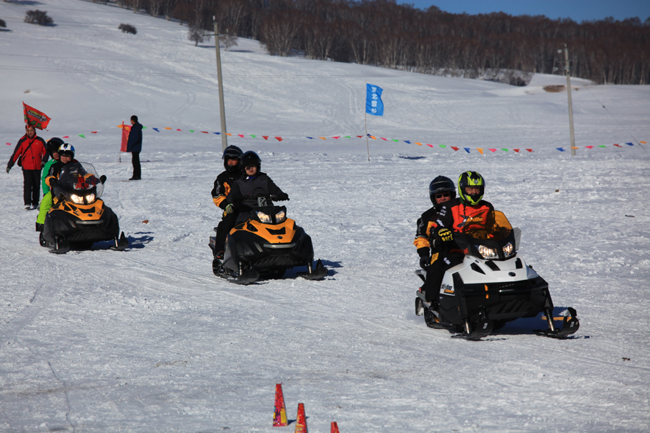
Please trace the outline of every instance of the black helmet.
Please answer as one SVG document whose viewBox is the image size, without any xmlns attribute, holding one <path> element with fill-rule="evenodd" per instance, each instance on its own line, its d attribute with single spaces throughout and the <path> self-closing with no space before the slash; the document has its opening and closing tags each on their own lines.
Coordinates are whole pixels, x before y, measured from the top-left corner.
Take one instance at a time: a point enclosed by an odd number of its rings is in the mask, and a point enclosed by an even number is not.
<svg viewBox="0 0 650 433">
<path fill-rule="evenodd" d="M 228 159 L 236 159 L 239 161 L 242 155 L 242 151 L 238 146 L 230 145 L 224 150 L 222 158 L 225 161 L 223 162 L 225 170 L 229 173 L 233 174 L 241 171 L 241 163 L 234 166 L 228 166 Z"/>
<path fill-rule="evenodd" d="M 443 176 L 439 176 L 432 180 L 429 186 L 429 193 L 431 201 L 435 206 L 436 204 L 435 195 L 439 193 L 445 192 L 449 192 L 452 200 L 456 195 L 455 190 L 455 186 L 452 180 Z"/>
<path fill-rule="evenodd" d="M 478 172 L 469 171 L 461 174 L 458 181 L 458 190 L 460 198 L 463 204 L 468 205 L 477 205 L 482 200 L 485 189 L 485 182 L 483 178 Z M 474 194 L 470 195 L 464 192 L 464 188 L 474 186 L 481 188 L 479 194 Z"/>
<path fill-rule="evenodd" d="M 49 157 L 53 157 L 53 153 L 58 153 L 60 146 L 64 144 L 64 142 L 61 138 L 55 137 L 54 137 L 47 141 L 46 151 L 51 156 Z"/>
<path fill-rule="evenodd" d="M 255 152 L 251 151 L 246 151 L 241 157 L 241 161 L 243 169 L 244 168 L 252 166 L 258 167 L 257 168 L 259 172 L 261 168 L 261 160 L 260 158 Z"/>
</svg>

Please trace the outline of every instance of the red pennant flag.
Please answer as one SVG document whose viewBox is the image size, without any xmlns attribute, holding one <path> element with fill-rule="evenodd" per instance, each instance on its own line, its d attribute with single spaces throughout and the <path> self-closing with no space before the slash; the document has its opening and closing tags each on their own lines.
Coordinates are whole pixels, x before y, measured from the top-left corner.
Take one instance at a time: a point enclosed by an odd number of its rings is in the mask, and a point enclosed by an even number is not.
<svg viewBox="0 0 650 433">
<path fill-rule="evenodd" d="M 181 129 L 176 129 L 177 131 L 181 131 Z"/>
<path fill-rule="evenodd" d="M 519 153 L 519 150 L 521 149 L 512 149 L 517 153 Z"/>
<path fill-rule="evenodd" d="M 335 136 L 331 138 L 337 139 L 341 138 L 339 137 L 341 136 Z"/>
<path fill-rule="evenodd" d="M 618 144 L 614 144 L 612 145 L 619 147 L 623 147 Z"/>
<path fill-rule="evenodd" d="M 278 141 L 282 141 L 283 140 L 282 137 L 275 136 L 277 137 L 275 137 Z"/>
<path fill-rule="evenodd" d="M 42 130 L 47 127 L 51 119 L 44 113 L 32 107 L 27 105 L 23 101 L 24 115 L 24 119 L 26 124 Z"/>
<path fill-rule="evenodd" d="M 531 153 L 533 153 L 533 150 L 531 149 L 525 149 Z"/>
<path fill-rule="evenodd" d="M 97 134 L 98 131 L 91 131 L 91 133 L 96 134 Z"/>
<path fill-rule="evenodd" d="M 494 153 L 495 151 L 496 153 L 496 149 L 489 149 L 490 151 Z"/>
<path fill-rule="evenodd" d="M 432 148 L 435 146 L 432 145 L 427 143 L 427 147 L 428 146 Z"/>
<path fill-rule="evenodd" d="M 125 126 L 123 122 L 120 126 L 122 128 L 121 145 L 120 151 L 123 152 L 127 152 L 127 148 L 128 138 L 131 127 L 132 126 L 126 125 Z"/>
<path fill-rule="evenodd" d="M 69 138 L 69 136 L 64 136 L 61 138 Z"/>
<path fill-rule="evenodd" d="M 358 138 L 363 138 L 363 135 L 357 135 Z"/>
<path fill-rule="evenodd" d="M 458 147 L 452 146 L 451 147 L 452 149 L 456 151 L 460 150 L 459 149 Z"/>
<path fill-rule="evenodd" d="M 246 137 L 242 134 L 236 134 L 240 137 L 243 138 Z"/>
<path fill-rule="evenodd" d="M 269 136 L 264 136 L 262 137 L 266 140 L 268 140 Z"/>
<path fill-rule="evenodd" d="M 595 146 L 589 145 L 589 146 L 585 146 L 586 148 L 591 149 Z"/>
</svg>

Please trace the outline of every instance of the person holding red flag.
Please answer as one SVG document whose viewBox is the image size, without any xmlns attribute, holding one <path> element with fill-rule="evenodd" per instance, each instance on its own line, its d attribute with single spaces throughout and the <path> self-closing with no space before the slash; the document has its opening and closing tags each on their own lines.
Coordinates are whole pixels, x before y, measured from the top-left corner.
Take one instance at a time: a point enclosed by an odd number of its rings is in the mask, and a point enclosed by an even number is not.
<svg viewBox="0 0 650 433">
<path fill-rule="evenodd" d="M 8 162 L 6 170 L 8 174 L 15 163 L 22 167 L 24 180 L 24 202 L 26 210 L 37 209 L 39 204 L 40 192 L 41 171 L 43 166 L 43 160 L 46 154 L 46 145 L 44 140 L 36 135 L 34 126 L 28 124 L 25 126 L 26 134 L 20 139 L 15 148 L 14 152 Z"/>
</svg>

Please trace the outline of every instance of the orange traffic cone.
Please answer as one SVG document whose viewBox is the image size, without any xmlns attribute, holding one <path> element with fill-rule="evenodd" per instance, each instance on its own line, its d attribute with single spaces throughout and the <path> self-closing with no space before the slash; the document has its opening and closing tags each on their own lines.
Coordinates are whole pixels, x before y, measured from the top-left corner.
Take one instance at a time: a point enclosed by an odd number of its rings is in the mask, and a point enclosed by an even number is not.
<svg viewBox="0 0 650 433">
<path fill-rule="evenodd" d="M 298 406 L 297 420 L 296 423 L 295 433 L 308 433 L 307 425 L 306 420 L 304 405 L 303 403 L 299 403 Z"/>
<path fill-rule="evenodd" d="M 337 422 L 332 422 L 331 425 L 331 433 L 339 433 L 339 428 L 338 430 Z"/>
<path fill-rule="evenodd" d="M 275 403 L 274 407 L 274 411 L 273 426 L 276 427 L 287 426 L 288 424 L 287 416 L 283 394 L 281 384 L 276 384 Z"/>
</svg>

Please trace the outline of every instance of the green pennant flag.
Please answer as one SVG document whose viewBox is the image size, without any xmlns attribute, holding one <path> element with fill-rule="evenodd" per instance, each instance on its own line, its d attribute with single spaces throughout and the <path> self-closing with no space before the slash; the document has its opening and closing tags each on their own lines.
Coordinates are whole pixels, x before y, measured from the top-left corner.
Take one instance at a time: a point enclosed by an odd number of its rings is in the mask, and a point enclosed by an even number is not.
<svg viewBox="0 0 650 433">
<path fill-rule="evenodd" d="M 603 148 L 607 147 L 604 145 L 599 145 L 599 147 Z"/>
<path fill-rule="evenodd" d="M 438 145 L 442 148 L 445 148 L 447 146 L 445 145 Z"/>
<path fill-rule="evenodd" d="M 400 142 L 399 141 L 398 139 L 392 139 L 392 141 L 396 142 Z"/>
<path fill-rule="evenodd" d="M 346 136 L 343 138 L 351 138 L 351 136 Z"/>
<path fill-rule="evenodd" d="M 505 148 L 500 149 L 506 152 L 508 152 L 508 150 L 509 149 Z"/>
<path fill-rule="evenodd" d="M 81 134 L 77 135 L 85 139 L 86 137 L 85 138 L 84 134 Z"/>
<path fill-rule="evenodd" d="M 193 130 L 189 130 L 189 132 L 193 133 L 195 131 Z"/>
<path fill-rule="evenodd" d="M 256 135 L 251 135 L 252 138 L 256 138 Z"/>
<path fill-rule="evenodd" d="M 144 126 L 143 125 L 142 129 L 146 129 L 148 127 Z"/>
</svg>

